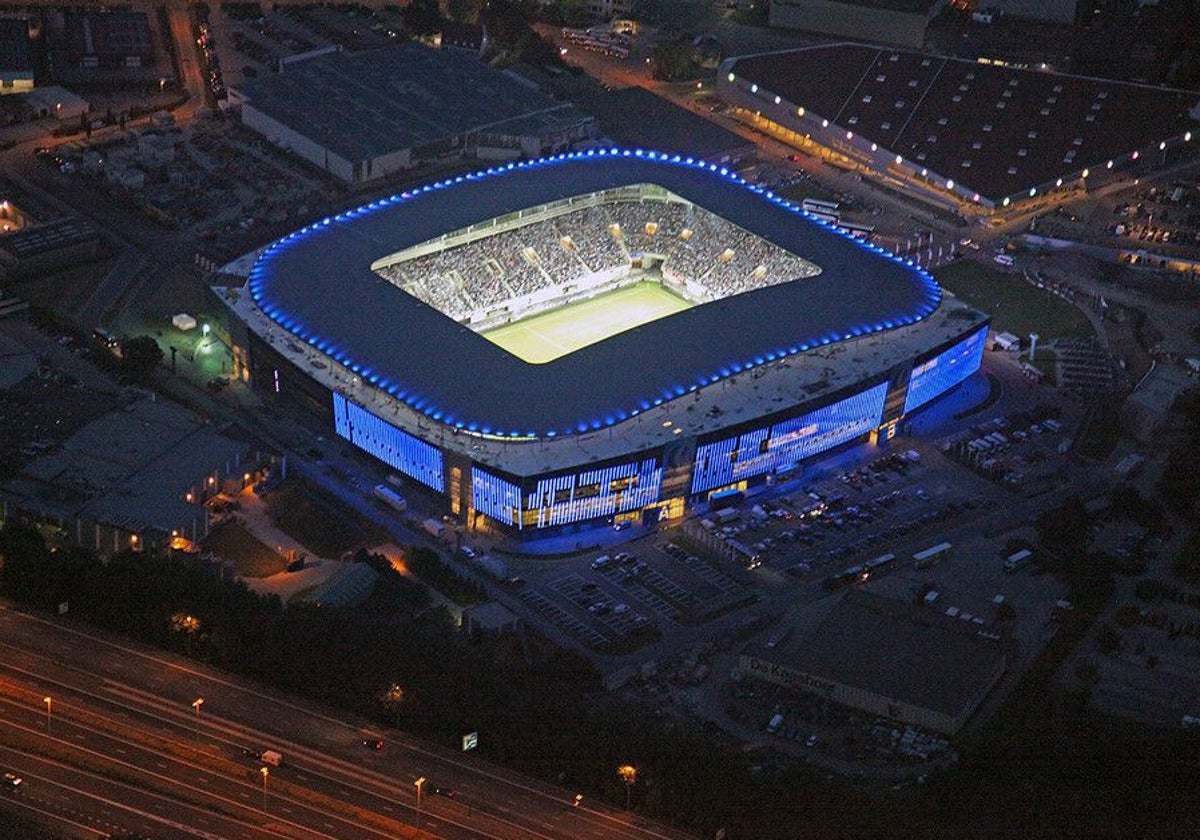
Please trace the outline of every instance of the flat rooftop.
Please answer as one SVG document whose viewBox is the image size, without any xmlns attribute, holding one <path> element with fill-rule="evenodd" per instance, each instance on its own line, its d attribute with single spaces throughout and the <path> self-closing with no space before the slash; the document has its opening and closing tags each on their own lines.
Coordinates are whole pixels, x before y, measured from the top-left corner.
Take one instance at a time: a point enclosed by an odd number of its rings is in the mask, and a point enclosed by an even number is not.
<svg viewBox="0 0 1200 840">
<path fill-rule="evenodd" d="M 980 692 L 989 686 L 1006 659 L 1005 649 L 999 640 L 981 635 L 979 625 L 946 616 L 942 612 L 861 590 L 850 590 L 810 635 L 792 639 L 774 651 L 761 651 L 758 657 L 819 678 L 868 691 L 907 704 L 957 717 L 978 700 Z"/>
<path fill-rule="evenodd" d="M 282 72 L 243 82 L 236 90 L 256 109 L 349 161 L 365 160 L 443 140 L 448 137 L 476 131 L 513 136 L 533 136 L 566 129 L 587 122 L 589 118 L 571 105 L 551 98 L 461 50 L 437 50 L 412 42 L 358 53 L 335 52 L 286 65 Z"/>
<path fill-rule="evenodd" d="M 29 48 L 28 21 L 20 18 L 0 18 L 0 73 L 32 74 L 34 68 Z"/>
<path fill-rule="evenodd" d="M 599 91 L 578 100 L 579 106 L 597 118 L 606 136 L 627 147 L 669 149 L 682 154 L 716 162 L 754 149 L 753 142 L 641 87 L 630 87 L 614 91 Z"/>
<path fill-rule="evenodd" d="M 803 215 L 789 204 L 714 167 L 647 154 L 597 152 L 506 166 L 416 190 L 322 221 L 269 247 L 252 267 L 247 287 L 261 311 L 292 335 L 279 344 L 302 354 L 306 345 L 334 358 L 354 374 L 439 423 L 456 430 L 505 437 L 554 437 L 599 431 L 730 377 L 806 352 L 914 324 L 936 311 L 943 293 L 928 274 Z M 704 304 L 625 332 L 545 364 L 529 365 L 371 272 L 375 260 L 475 223 L 571 197 L 637 184 L 657 185 L 822 268 L 820 274 Z"/>
<path fill-rule="evenodd" d="M 69 217 L 28 226 L 7 234 L 0 234 L 0 249 L 8 252 L 18 259 L 27 258 L 48 252 L 98 239 L 98 233 L 93 223 L 81 218 Z"/>
<path fill-rule="evenodd" d="M 86 423 L 58 446 L 24 465 L 16 477 L 0 487 L 9 498 L 50 514 L 116 525 L 133 532 L 157 531 L 163 533 L 186 527 L 206 515 L 201 505 L 185 502 L 184 491 L 213 470 L 232 462 L 250 447 L 247 443 L 221 434 L 180 408 L 146 397 L 129 402 Z"/>
<path fill-rule="evenodd" d="M 1200 93 L 994 65 L 892 49 L 851 44 L 837 44 L 738 58 L 732 71 L 788 101 L 907 158 L 996 200 L 1105 162 L 1183 133 L 1197 124 L 1188 114 L 1200 99 Z"/>
</svg>

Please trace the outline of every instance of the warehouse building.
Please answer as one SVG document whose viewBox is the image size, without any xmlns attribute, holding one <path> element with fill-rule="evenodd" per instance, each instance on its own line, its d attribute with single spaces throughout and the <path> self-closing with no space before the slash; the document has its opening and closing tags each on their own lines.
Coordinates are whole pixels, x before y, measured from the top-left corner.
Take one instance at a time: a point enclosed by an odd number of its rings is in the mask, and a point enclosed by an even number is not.
<svg viewBox="0 0 1200 840">
<path fill-rule="evenodd" d="M 956 616 L 856 589 L 847 595 L 809 637 L 799 637 L 770 650 L 752 651 L 741 655 L 740 666 L 744 674 L 786 687 L 814 694 L 840 705 L 949 735 L 958 733 L 1006 671 L 1007 649 L 999 634 L 990 631 L 982 618 L 954 611 Z"/>
<path fill-rule="evenodd" d="M 123 550 L 157 550 L 196 542 L 208 534 L 209 522 L 203 500 L 219 492 L 238 492 L 252 480 L 265 460 L 252 443 L 215 429 L 178 407 L 149 398 L 135 398 L 84 423 L 60 443 L 49 437 L 28 441 L 20 454 L 25 456 L 15 475 L 0 486 L 0 523 L 12 518 L 35 521 L 58 542 L 89 547 L 104 557 Z M 7 393 L 5 405 L 13 411 L 14 428 L 22 425 L 21 396 Z"/>
<path fill-rule="evenodd" d="M 277 75 L 248 81 L 230 93 L 230 104 L 240 107 L 243 124 L 346 183 L 365 183 L 425 164 L 468 158 L 505 161 L 566 150 L 594 134 L 593 119 L 569 104 L 552 99 L 509 74 L 491 68 L 464 50 L 437 50 L 412 42 L 356 54 L 333 52 L 285 65 Z"/>
<path fill-rule="evenodd" d="M 769 11 L 769 26 L 796 29 L 864 41 L 892 44 L 919 49 L 924 45 L 926 28 L 946 5 L 946 0 L 771 0 Z"/>
<path fill-rule="evenodd" d="M 1097 188 L 1118 178 L 1162 169 L 1195 154 L 1200 140 L 1198 93 L 1004 66 L 879 47 L 844 43 L 727 59 L 720 67 L 717 92 L 739 119 L 780 140 L 822 157 L 834 166 L 869 173 L 894 187 L 939 203 L 984 212 L 1047 200 L 1048 194 Z"/>
</svg>

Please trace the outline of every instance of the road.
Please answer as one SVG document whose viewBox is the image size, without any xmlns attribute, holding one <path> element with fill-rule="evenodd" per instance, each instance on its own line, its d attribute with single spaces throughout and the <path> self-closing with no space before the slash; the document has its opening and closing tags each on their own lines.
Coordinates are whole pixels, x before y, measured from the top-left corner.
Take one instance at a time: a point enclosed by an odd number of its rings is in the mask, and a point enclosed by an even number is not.
<svg viewBox="0 0 1200 840">
<path fill-rule="evenodd" d="M 590 801 L 573 806 L 574 791 L 547 785 L 449 749 L 333 716 L 331 712 L 196 665 L 53 619 L 0 605 L 0 762 L 27 780 L 7 801 L 12 807 L 64 825 L 88 826 L 97 833 L 117 827 L 163 837 L 246 838 L 286 837 L 354 839 L 435 837 L 450 840 L 551 840 L 555 838 L 593 838 L 597 840 L 683 840 L 687 836 Z M 284 766 L 269 767 L 264 794 L 259 753 L 269 746 L 285 755 Z M 422 775 L 429 780 L 418 812 L 413 781 Z M 387 745 L 379 753 L 361 746 L 364 737 L 383 737 Z M 460 791 L 454 799 L 430 794 L 433 785 Z M 197 712 L 192 702 L 204 698 Z"/>
</svg>

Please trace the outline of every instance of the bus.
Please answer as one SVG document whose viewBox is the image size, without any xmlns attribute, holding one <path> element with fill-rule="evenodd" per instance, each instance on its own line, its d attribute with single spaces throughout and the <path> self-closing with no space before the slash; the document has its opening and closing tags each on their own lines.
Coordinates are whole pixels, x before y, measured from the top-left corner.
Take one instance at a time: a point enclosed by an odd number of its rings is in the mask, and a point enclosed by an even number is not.
<svg viewBox="0 0 1200 840">
<path fill-rule="evenodd" d="M 119 349 L 121 344 L 120 340 L 103 328 L 96 328 L 92 334 L 93 339 L 107 349 L 111 351 L 115 351 Z"/>
<path fill-rule="evenodd" d="M 851 222 L 837 221 L 837 227 L 857 239 L 868 240 L 873 237 L 875 229 L 873 225 Z"/>
<path fill-rule="evenodd" d="M 1031 563 L 1034 559 L 1033 552 L 1028 549 L 1021 549 L 1008 556 L 1003 563 L 1003 571 L 1009 574 L 1013 574 Z"/>
<path fill-rule="evenodd" d="M 803 198 L 801 205 L 802 209 L 810 213 L 820 213 L 837 217 L 840 203 L 810 198 Z"/>
<path fill-rule="evenodd" d="M 863 582 L 869 578 L 870 572 L 862 565 L 855 565 L 828 576 L 824 581 L 824 586 L 828 589 L 833 590 Z"/>
<path fill-rule="evenodd" d="M 728 488 L 728 489 L 717 491 L 712 493 L 709 498 L 709 509 L 715 511 L 724 508 L 740 505 L 745 498 L 744 492 L 735 488 Z"/>
<path fill-rule="evenodd" d="M 839 216 L 835 213 L 832 214 L 821 211 L 808 211 L 808 215 L 812 218 L 822 221 L 832 226 L 837 226 L 839 222 Z"/>
<path fill-rule="evenodd" d="M 898 558 L 892 553 L 887 553 L 866 562 L 864 566 L 866 573 L 871 576 L 894 567 Z"/>
<path fill-rule="evenodd" d="M 948 555 L 952 547 L 951 543 L 943 542 L 919 552 L 915 553 L 912 557 L 914 567 L 918 569 L 933 565 Z"/>
<path fill-rule="evenodd" d="M 398 512 L 404 512 L 407 508 L 407 503 L 404 497 L 399 494 L 386 484 L 379 484 L 374 487 L 373 494 L 377 499 Z"/>
</svg>

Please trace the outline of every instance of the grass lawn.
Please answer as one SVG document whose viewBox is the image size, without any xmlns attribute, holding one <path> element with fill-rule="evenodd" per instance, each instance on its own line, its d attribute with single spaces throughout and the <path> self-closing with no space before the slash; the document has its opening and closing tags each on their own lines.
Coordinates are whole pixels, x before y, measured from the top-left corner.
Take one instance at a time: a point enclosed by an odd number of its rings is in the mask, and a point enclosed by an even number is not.
<svg viewBox="0 0 1200 840">
<path fill-rule="evenodd" d="M 292 478 L 265 497 L 272 523 L 319 557 L 335 559 L 347 551 L 366 542 L 384 542 L 388 537 L 378 527 L 364 519 L 307 481 Z"/>
<path fill-rule="evenodd" d="M 935 271 L 934 276 L 942 286 L 970 305 L 993 316 L 993 329 L 1012 333 L 1026 340 L 1030 333 L 1038 333 L 1044 342 L 1054 338 L 1091 337 L 1094 332 L 1088 319 L 1076 306 L 1026 282 L 1021 275 L 1004 273 L 969 260 L 960 260 Z"/>
<path fill-rule="evenodd" d="M 239 576 L 255 578 L 266 577 L 284 570 L 287 562 L 282 556 L 256 538 L 240 524 L 232 521 L 227 521 L 216 526 L 202 542 L 204 548 L 232 561 Z"/>
<path fill-rule="evenodd" d="M 594 298 L 549 311 L 485 333 L 485 338 L 526 362 L 537 364 L 548 362 L 632 328 L 690 308 L 691 304 L 656 283 L 643 282 L 635 285 L 600 295 Z"/>
</svg>

